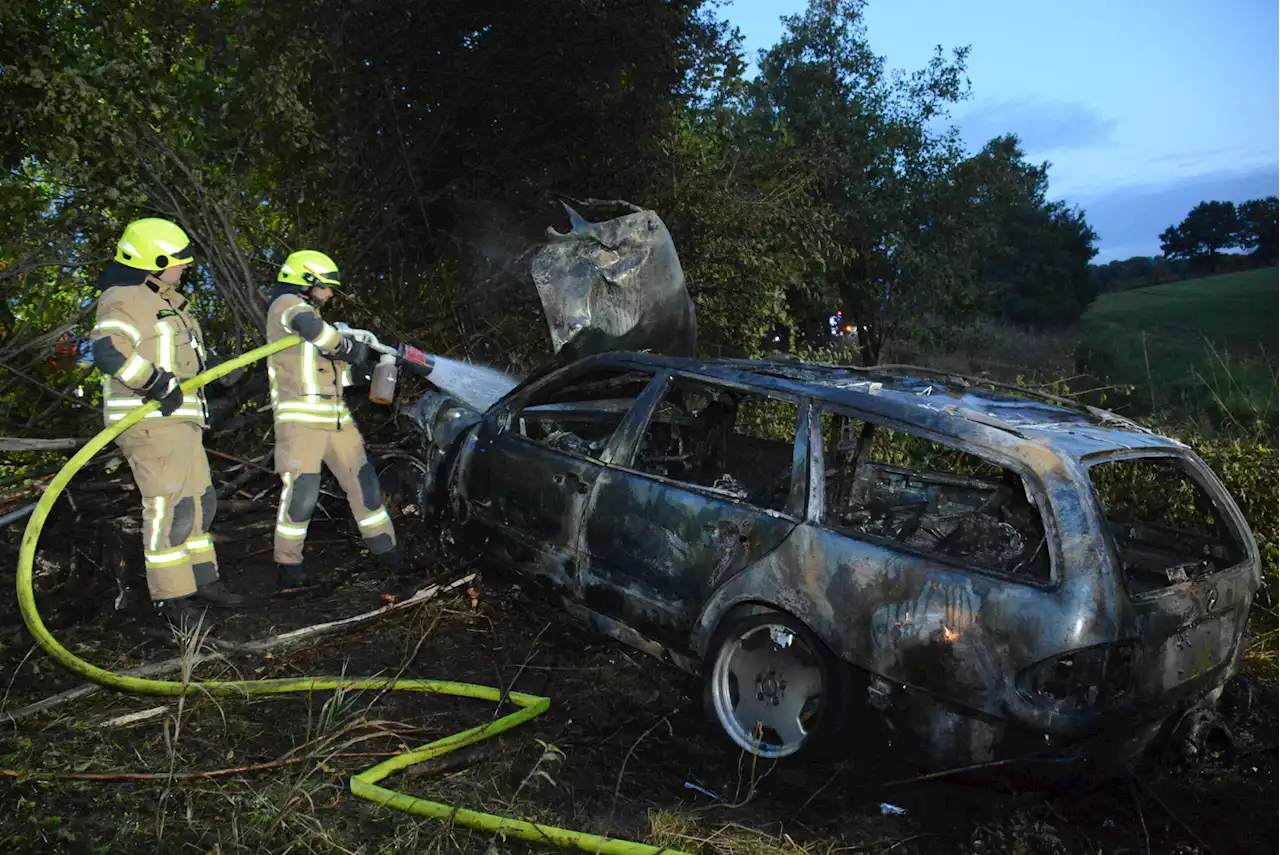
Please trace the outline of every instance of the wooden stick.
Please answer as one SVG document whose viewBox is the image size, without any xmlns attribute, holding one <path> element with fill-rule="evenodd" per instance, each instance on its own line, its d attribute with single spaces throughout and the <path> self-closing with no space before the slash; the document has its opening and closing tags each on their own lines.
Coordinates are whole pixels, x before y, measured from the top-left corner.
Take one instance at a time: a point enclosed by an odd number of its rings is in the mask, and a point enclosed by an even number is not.
<svg viewBox="0 0 1280 855">
<path fill-rule="evenodd" d="M 451 591 L 469 583 L 476 578 L 474 573 L 442 586 L 435 585 L 419 590 L 407 598 L 358 615 L 307 627 L 280 634 L 265 640 L 241 644 L 212 640 L 218 648 L 237 653 L 252 654 L 262 653 L 275 648 L 333 633 L 348 627 L 367 622 L 381 616 L 409 608 L 436 597 L 441 593 Z"/>
<path fill-rule="evenodd" d="M 222 651 L 240 654 L 260 654 L 281 646 L 335 632 L 341 629 L 367 622 L 383 615 L 413 607 L 471 582 L 477 576 L 473 573 L 443 586 L 434 585 L 420 590 L 404 600 L 348 618 L 312 626 L 253 642 L 241 643 L 210 640 L 217 652 L 197 655 L 191 658 L 191 667 L 213 659 L 224 659 Z M 7 713 L 0 713 L 0 723 L 14 722 L 105 690 L 103 686 L 96 684 L 86 684 Z M 183 656 L 122 672 L 126 677 L 150 677 L 178 670 L 183 664 Z"/>
<path fill-rule="evenodd" d="M 265 454 L 256 460 L 250 460 L 205 447 L 206 454 L 239 464 L 243 466 L 252 468 L 258 471 L 270 474 L 275 474 L 273 470 L 262 465 L 262 462 L 269 456 Z"/>
<path fill-rule="evenodd" d="M 70 780 L 104 782 L 159 781 L 207 778 L 216 778 L 275 769 L 304 762 L 305 758 L 290 758 L 251 765 L 219 770 L 152 773 L 67 773 L 0 769 L 0 777 L 34 780 Z"/>
<path fill-rule="evenodd" d="M 70 438 L 48 439 L 13 437 L 0 438 L 0 451 L 10 452 L 15 451 L 64 450 L 76 448 L 88 441 L 88 438 Z"/>
<path fill-rule="evenodd" d="M 314 758 L 302 757 L 287 757 L 273 761 L 217 770 L 150 773 L 70 773 L 35 770 L 31 771 L 0 769 L 0 778 L 14 778 L 32 780 L 71 780 L 101 782 L 139 782 L 217 778 L 266 771 L 306 762 Z M 342 753 L 334 756 L 338 758 L 371 758 L 397 756 L 402 752 L 364 752 L 360 753 Z M 437 771 L 453 771 L 450 769 L 427 769 L 428 774 Z"/>
<path fill-rule="evenodd" d="M 8 713 L 0 713 L 0 723 L 13 722 L 52 709 L 83 697 L 89 696 L 103 690 L 103 686 L 90 683 L 55 695 Z M 123 676 L 136 677 L 151 677 L 177 670 L 181 667 L 183 660 L 182 656 L 122 672 Z M 191 659 L 193 666 L 212 659 L 220 659 L 224 657 L 214 654 L 198 654 Z"/>
<path fill-rule="evenodd" d="M 162 705 L 137 712 L 116 717 L 102 722 L 98 727 L 116 727 L 125 726 L 159 717 L 169 710 L 169 705 Z"/>
</svg>

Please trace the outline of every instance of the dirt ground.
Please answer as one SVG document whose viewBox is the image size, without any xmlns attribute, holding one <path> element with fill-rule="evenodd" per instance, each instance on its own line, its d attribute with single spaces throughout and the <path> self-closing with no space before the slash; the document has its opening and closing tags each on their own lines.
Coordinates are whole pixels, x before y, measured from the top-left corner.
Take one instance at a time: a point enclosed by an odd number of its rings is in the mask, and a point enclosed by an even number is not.
<svg viewBox="0 0 1280 855">
<path fill-rule="evenodd" d="M 1076 780 L 1051 792 L 1019 791 L 1011 778 L 895 783 L 916 775 L 878 745 L 855 745 L 848 756 L 798 770 L 761 763 L 725 747 L 691 696 L 690 682 L 673 669 L 584 629 L 488 568 L 475 584 L 440 599 L 354 631 L 274 655 L 199 666 L 197 676 L 385 675 L 462 680 L 547 695 L 553 700 L 549 713 L 504 735 L 387 781 L 392 788 L 450 803 L 683 849 L 723 855 L 860 852 L 933 853 L 1273 853 L 1277 851 L 1277 713 L 1275 692 L 1260 689 L 1238 727 L 1235 757 L 1190 768 L 1147 760 L 1128 778 L 1101 783 Z M 0 852 L 218 852 L 496 853 L 537 848 L 377 807 L 347 793 L 347 778 L 378 759 L 495 717 L 493 705 L 457 699 L 354 693 L 250 699 L 189 698 L 182 701 L 101 693 L 0 728 L 0 770 L 69 773 L 153 773 L 154 780 L 94 782 L 0 777 Z M 342 537 L 311 545 L 309 556 L 334 568 L 333 584 L 309 596 L 273 600 L 268 531 L 220 548 L 224 576 L 255 598 L 254 607 L 217 625 L 218 637 L 243 641 L 367 610 L 381 604 L 379 580 L 352 570 L 364 566 L 356 548 Z M 138 619 L 101 607 L 93 617 L 66 621 L 54 631 L 78 656 L 120 670 L 175 655 L 174 642 L 147 631 Z M 34 650 L 8 595 L 0 601 L 0 710 L 11 710 L 81 683 Z M 201 770 L 238 769 L 279 759 L 291 761 L 275 768 L 193 780 L 168 775 Z M 439 559 L 431 571 L 432 582 L 448 582 L 476 569 Z M 132 725 L 102 726 L 108 719 L 163 705 L 167 713 Z M 12 591 L 11 552 L 0 555 L 0 585 Z M 315 541 L 333 536 L 313 524 Z"/>
</svg>

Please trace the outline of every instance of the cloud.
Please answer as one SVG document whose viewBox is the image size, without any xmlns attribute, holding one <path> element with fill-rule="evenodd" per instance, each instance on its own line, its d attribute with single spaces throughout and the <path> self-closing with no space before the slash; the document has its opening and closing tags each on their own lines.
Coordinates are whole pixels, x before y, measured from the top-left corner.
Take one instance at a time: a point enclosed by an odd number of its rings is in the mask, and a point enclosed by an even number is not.
<svg viewBox="0 0 1280 855">
<path fill-rule="evenodd" d="M 1084 208 L 1088 221 L 1099 235 L 1099 254 L 1095 260 L 1101 262 L 1138 255 L 1154 255 L 1160 252 L 1159 235 L 1164 229 L 1181 221 L 1190 210 L 1201 201 L 1230 201 L 1238 204 L 1247 200 L 1276 194 L 1280 179 L 1280 162 L 1266 166 L 1252 167 L 1241 170 L 1221 170 L 1198 174 L 1174 181 L 1124 186 L 1101 194 L 1077 197 L 1067 195 L 1066 201 Z"/>
<path fill-rule="evenodd" d="M 1012 133 L 1017 134 L 1027 154 L 1038 155 L 1051 152 L 1095 147 L 1110 142 L 1118 121 L 1106 117 L 1094 107 L 1084 103 L 1045 99 L 1019 98 L 996 102 L 979 102 L 975 108 L 955 117 L 962 139 L 971 150 L 978 150 L 992 138 Z"/>
</svg>

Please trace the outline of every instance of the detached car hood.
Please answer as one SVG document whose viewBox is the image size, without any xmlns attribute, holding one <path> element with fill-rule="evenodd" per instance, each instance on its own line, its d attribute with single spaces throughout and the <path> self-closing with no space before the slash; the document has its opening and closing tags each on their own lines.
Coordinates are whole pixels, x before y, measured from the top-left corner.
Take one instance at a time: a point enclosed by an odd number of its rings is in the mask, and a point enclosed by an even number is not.
<svg viewBox="0 0 1280 855">
<path fill-rule="evenodd" d="M 671 356 L 696 356 L 697 346 L 696 315 L 673 240 L 658 214 L 623 202 L 609 203 L 633 210 L 630 214 L 596 223 L 588 221 L 569 205 L 564 206 L 570 222 L 569 232 L 547 229 L 548 243 L 536 253 L 532 262 L 532 274 L 548 325 L 555 355 L 534 376 L 589 355 L 611 351 L 646 351 Z M 410 413 L 433 451 L 427 456 L 440 455 L 480 418 L 479 410 L 445 391 L 431 390 L 422 395 Z"/>
<path fill-rule="evenodd" d="M 554 349 L 560 364 L 593 354 L 610 351 L 649 351 L 670 356 L 695 356 L 697 347 L 695 308 L 687 290 L 681 265 L 669 231 L 655 212 L 636 208 L 631 214 L 597 223 L 588 222 L 566 204 L 572 228 L 566 233 L 548 228 L 548 244 L 533 257 L 532 274 L 548 323 Z"/>
</svg>

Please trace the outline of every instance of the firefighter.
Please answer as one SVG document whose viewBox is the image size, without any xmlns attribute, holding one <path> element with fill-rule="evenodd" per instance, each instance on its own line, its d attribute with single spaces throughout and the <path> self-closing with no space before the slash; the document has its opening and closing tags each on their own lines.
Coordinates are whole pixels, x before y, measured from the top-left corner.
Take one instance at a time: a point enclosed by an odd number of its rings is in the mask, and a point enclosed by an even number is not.
<svg viewBox="0 0 1280 855">
<path fill-rule="evenodd" d="M 208 425 L 208 409 L 203 390 L 185 396 L 178 384 L 209 367 L 201 331 L 178 287 L 183 271 L 193 261 L 189 237 L 178 225 L 163 219 L 145 218 L 128 223 L 117 246 L 115 258 L 101 274 L 95 326 L 90 334 L 92 359 L 103 376 L 104 420 L 109 427 L 145 401 L 159 401 L 160 407 L 114 440 L 128 461 L 143 502 L 143 548 L 148 588 L 159 617 L 173 626 L 193 625 L 201 606 L 237 607 L 244 598 L 231 592 L 220 579 L 210 531 L 217 503 L 202 437 Z"/>
<path fill-rule="evenodd" d="M 275 467 L 283 482 L 274 539 L 279 591 L 288 592 L 311 586 L 317 577 L 303 566 L 303 549 L 308 527 L 318 500 L 322 462 L 336 476 L 371 555 L 382 568 L 402 577 L 413 572 L 397 543 L 392 521 L 382 501 L 381 483 L 365 452 L 362 437 L 343 398 L 343 389 L 352 385 L 352 368 L 371 361 L 368 344 L 346 336 L 322 319 L 319 309 L 333 296 L 333 287 L 341 282 L 338 267 L 329 256 L 314 250 L 300 250 L 288 256 L 280 270 L 268 313 L 268 338 L 271 342 L 296 333 L 306 341 L 269 357 L 268 369 L 275 436 Z"/>
</svg>

